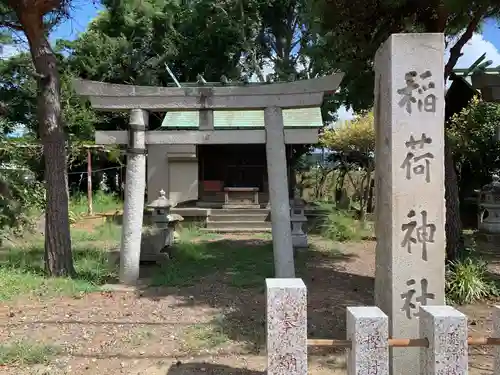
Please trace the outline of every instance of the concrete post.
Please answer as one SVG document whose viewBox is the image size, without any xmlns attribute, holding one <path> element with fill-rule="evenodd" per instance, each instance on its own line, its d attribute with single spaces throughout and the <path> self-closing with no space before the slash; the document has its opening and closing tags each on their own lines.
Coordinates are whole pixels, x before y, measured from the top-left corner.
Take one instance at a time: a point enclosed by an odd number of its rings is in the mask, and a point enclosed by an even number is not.
<svg viewBox="0 0 500 375">
<path fill-rule="evenodd" d="M 146 180 L 146 149 L 145 136 L 148 123 L 148 112 L 140 109 L 134 109 L 130 112 L 129 135 L 129 142 L 127 150 L 127 160 L 125 194 L 125 203 L 123 215 L 123 225 L 120 258 L 120 267 L 119 278 L 121 283 L 133 285 L 139 280 L 141 238 L 142 232 L 145 194 Z"/>
<path fill-rule="evenodd" d="M 269 191 L 271 207 L 272 232 L 275 270 L 275 277 L 280 278 L 295 278 L 293 245 L 292 242 L 289 197 L 284 133 L 282 109 L 277 107 L 271 107 L 264 110 L 264 115 L 266 134 L 266 151 Z"/>
<path fill-rule="evenodd" d="M 352 375 L 379 374 L 388 374 L 389 366 L 389 358 L 388 333 L 389 329 L 388 318 L 378 307 L 347 307 L 347 317 L 346 321 L 347 329 L 347 339 L 352 342 L 352 346 L 348 353 L 348 369 L 347 374 Z"/>
<path fill-rule="evenodd" d="M 428 339 L 429 343 L 429 348 L 420 348 L 420 354 L 421 374 L 430 375 L 466 375 L 468 371 L 467 317 L 463 314 L 450 306 L 421 306 L 419 323 L 420 327 L 420 337 L 424 337 Z"/>
<path fill-rule="evenodd" d="M 267 375 L 307 375 L 308 371 L 307 340 L 307 289 L 302 279 L 295 279 L 266 279 L 266 292 L 267 304 L 266 308 L 267 330 L 267 358 L 268 362 Z"/>
</svg>

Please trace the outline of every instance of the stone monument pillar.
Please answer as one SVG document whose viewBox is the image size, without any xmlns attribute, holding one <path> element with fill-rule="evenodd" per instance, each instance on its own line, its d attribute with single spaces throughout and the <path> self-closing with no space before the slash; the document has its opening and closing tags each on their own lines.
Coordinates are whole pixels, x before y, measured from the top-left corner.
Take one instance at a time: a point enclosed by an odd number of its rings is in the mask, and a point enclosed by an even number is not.
<svg viewBox="0 0 500 375">
<path fill-rule="evenodd" d="M 375 60 L 375 84 L 376 178 L 376 235 L 377 239 L 376 258 L 375 302 L 389 317 L 389 336 L 396 338 L 417 338 L 419 334 L 419 305 L 444 305 L 445 241 L 444 154 L 444 35 L 437 34 L 394 34 L 378 49 Z M 392 348 L 390 355 L 390 369 L 392 374 L 418 375 L 420 370 L 419 359 L 420 348 Z"/>
<path fill-rule="evenodd" d="M 134 285 L 139 279 L 140 259 L 141 241 L 143 221 L 146 180 L 146 145 L 145 141 L 146 128 L 148 124 L 148 112 L 140 109 L 134 109 L 130 111 L 129 136 L 127 152 L 125 195 L 121 249 L 120 254 L 120 267 L 119 278 L 121 283 Z"/>
<path fill-rule="evenodd" d="M 271 208 L 272 233 L 275 269 L 275 278 L 295 278 L 293 245 L 292 241 L 291 224 L 288 184 L 283 120 L 282 109 L 277 107 L 265 108 L 264 115 L 266 134 L 266 149 L 267 167 Z"/>
</svg>

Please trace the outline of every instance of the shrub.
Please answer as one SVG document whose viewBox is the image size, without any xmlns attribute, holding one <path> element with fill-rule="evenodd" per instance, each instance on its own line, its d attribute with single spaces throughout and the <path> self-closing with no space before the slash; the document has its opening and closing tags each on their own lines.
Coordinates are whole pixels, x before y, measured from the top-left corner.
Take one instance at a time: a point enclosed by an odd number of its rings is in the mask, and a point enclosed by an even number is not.
<svg viewBox="0 0 500 375">
<path fill-rule="evenodd" d="M 37 181 L 30 181 L 26 179 L 24 171 L 19 170 L 4 170 L 0 171 L 0 238 L 6 238 L 13 234 L 18 235 L 23 234 L 25 230 L 31 228 L 34 223 L 34 214 L 41 212 L 45 206 L 45 190 L 43 184 Z"/>
<path fill-rule="evenodd" d="M 321 234 L 322 236 L 331 240 L 342 242 L 349 241 L 358 241 L 363 239 L 367 235 L 367 231 L 362 226 L 359 221 L 355 220 L 353 216 L 348 212 L 340 210 L 331 209 L 329 213 L 326 216 L 324 221 L 321 225 Z"/>
<path fill-rule="evenodd" d="M 446 277 L 446 297 L 449 302 L 460 304 L 467 304 L 493 297 L 498 295 L 498 290 L 493 280 L 489 277 L 486 262 L 471 255 L 466 258 L 463 258 L 451 263 L 447 266 Z"/>
</svg>

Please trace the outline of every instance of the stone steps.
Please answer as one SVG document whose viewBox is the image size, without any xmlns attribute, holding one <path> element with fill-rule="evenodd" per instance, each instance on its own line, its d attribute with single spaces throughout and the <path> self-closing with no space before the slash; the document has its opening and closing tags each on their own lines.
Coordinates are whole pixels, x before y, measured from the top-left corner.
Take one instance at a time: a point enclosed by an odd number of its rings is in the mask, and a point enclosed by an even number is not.
<svg viewBox="0 0 500 375">
<path fill-rule="evenodd" d="M 271 232 L 271 222 L 269 221 L 269 210 L 265 209 L 212 209 L 206 223 L 206 227 L 203 231 L 222 233 L 248 233 Z"/>
<path fill-rule="evenodd" d="M 214 233 L 269 233 L 273 232 L 271 228 L 201 228 L 202 233 L 203 232 Z"/>
<path fill-rule="evenodd" d="M 271 228 L 271 223 L 264 221 L 238 221 L 232 220 L 234 221 L 207 221 L 207 229 L 230 228 Z"/>
<path fill-rule="evenodd" d="M 211 209 L 210 212 L 210 217 L 214 216 L 225 215 L 242 215 L 263 214 L 269 214 L 270 210 L 266 209 L 259 208 L 245 209 L 225 209 L 221 208 L 223 209 Z"/>
<path fill-rule="evenodd" d="M 269 215 L 265 213 L 241 214 L 230 213 L 226 214 L 221 214 L 213 215 L 213 214 L 208 217 L 207 222 L 231 221 L 248 221 L 252 222 L 255 221 L 259 222 L 262 221 L 266 221 Z"/>
</svg>

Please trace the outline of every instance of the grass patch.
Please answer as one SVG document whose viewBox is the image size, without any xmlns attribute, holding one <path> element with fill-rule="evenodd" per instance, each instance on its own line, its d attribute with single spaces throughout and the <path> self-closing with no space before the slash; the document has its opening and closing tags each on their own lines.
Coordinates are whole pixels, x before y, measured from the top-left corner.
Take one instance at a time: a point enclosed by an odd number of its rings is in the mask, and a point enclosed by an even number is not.
<svg viewBox="0 0 500 375">
<path fill-rule="evenodd" d="M 25 341 L 19 341 L 9 344 L 0 344 L 0 365 L 21 365 L 48 364 L 53 357 L 61 353 L 61 349 L 58 347 Z"/>
<path fill-rule="evenodd" d="M 262 287 L 265 278 L 274 277 L 274 267 L 273 248 L 270 240 L 260 238 L 241 240 L 228 240 L 219 235 L 214 236 L 205 234 L 196 237 L 190 230 L 187 234 L 183 229 L 180 233 L 179 241 L 172 250 L 172 259 L 153 274 L 152 281 L 153 286 L 191 286 L 201 282 L 208 277 L 216 277 L 218 281 L 231 286 L 242 288 Z M 304 268 L 307 252 L 300 252 L 295 257 L 298 273 Z"/>
<path fill-rule="evenodd" d="M 94 213 L 106 213 L 113 212 L 123 209 L 123 203 L 121 199 L 117 196 L 113 194 L 107 194 L 102 191 L 98 191 L 94 193 L 92 198 L 93 210 Z M 88 213 L 88 199 L 86 194 L 81 194 L 71 197 L 69 209 L 74 215 L 79 216 Z"/>
<path fill-rule="evenodd" d="M 245 241 L 240 242 L 225 240 L 207 242 L 202 236 L 199 241 L 186 241 L 182 234 L 179 242 L 173 251 L 173 259 L 162 267 L 154 275 L 152 281 L 154 285 L 183 286 L 195 285 L 205 277 L 215 274 L 222 276 L 222 281 L 238 287 L 260 285 L 263 279 L 273 275 L 273 261 L 272 244 L 264 241 L 255 242 Z"/>
<path fill-rule="evenodd" d="M 218 348 L 226 344 L 230 341 L 228 335 L 224 334 L 222 327 L 218 325 L 208 324 L 196 324 L 186 328 L 183 333 L 182 343 L 184 350 L 193 351 Z"/>
<path fill-rule="evenodd" d="M 77 273 L 76 277 L 72 279 L 66 278 L 48 278 L 44 272 L 44 245 L 42 237 L 33 237 L 24 242 L 0 249 L 0 300 L 11 300 L 19 296 L 28 295 L 45 296 L 74 295 L 97 290 L 99 286 L 116 277 L 117 270 L 109 266 L 107 246 L 97 240 L 101 240 L 100 235 L 111 243 L 119 229 L 111 228 L 112 224 L 106 224 L 87 234 L 88 238 L 83 235 L 83 231 L 72 231 L 74 267 Z"/>
<path fill-rule="evenodd" d="M 131 335 L 127 337 L 125 341 L 134 347 L 139 347 L 145 344 L 145 342 L 152 340 L 155 336 L 154 332 L 148 329 L 140 328 L 131 333 Z"/>
<path fill-rule="evenodd" d="M 115 224 L 111 222 L 105 222 L 101 225 L 96 227 L 91 231 L 82 229 L 72 228 L 71 233 L 72 241 L 76 243 L 87 242 L 95 242 L 108 243 L 115 244 L 119 242 L 122 234 L 121 226 Z"/>
</svg>

